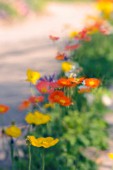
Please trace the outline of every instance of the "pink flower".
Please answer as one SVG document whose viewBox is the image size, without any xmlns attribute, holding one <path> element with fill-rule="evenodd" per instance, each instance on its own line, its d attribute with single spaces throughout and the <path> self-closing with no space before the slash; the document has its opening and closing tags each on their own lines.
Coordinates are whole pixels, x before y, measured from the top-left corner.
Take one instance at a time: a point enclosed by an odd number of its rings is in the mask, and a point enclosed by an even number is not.
<svg viewBox="0 0 113 170">
<path fill-rule="evenodd" d="M 56 87 L 58 86 L 56 82 L 55 82 L 42 81 L 38 82 L 38 84 L 36 86 L 37 90 L 42 94 L 47 94 L 53 92 Z"/>
<path fill-rule="evenodd" d="M 51 82 L 45 81 L 41 81 L 36 85 L 36 89 L 42 94 L 47 94 L 52 92 L 54 88 L 52 87 Z"/>
</svg>

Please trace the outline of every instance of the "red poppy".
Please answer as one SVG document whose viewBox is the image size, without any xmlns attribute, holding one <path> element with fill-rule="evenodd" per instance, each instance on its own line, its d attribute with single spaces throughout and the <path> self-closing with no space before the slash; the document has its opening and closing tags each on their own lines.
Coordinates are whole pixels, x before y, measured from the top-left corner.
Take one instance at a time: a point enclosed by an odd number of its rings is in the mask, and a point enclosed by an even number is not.
<svg viewBox="0 0 113 170">
<path fill-rule="evenodd" d="M 77 36 L 74 38 L 80 39 L 78 40 L 90 41 L 91 39 L 88 35 L 88 31 L 85 27 L 83 30 L 79 32 Z"/>
<path fill-rule="evenodd" d="M 48 98 L 50 102 L 56 102 L 57 103 L 58 102 L 60 98 L 64 96 L 64 92 L 56 90 L 57 91 L 55 91 L 50 94 Z"/>
<path fill-rule="evenodd" d="M 58 103 L 62 106 L 70 106 L 72 104 L 71 99 L 65 96 L 63 96 L 59 98 Z"/>
<path fill-rule="evenodd" d="M 42 96 L 37 96 L 39 97 L 35 96 L 31 96 L 29 99 L 29 100 L 31 103 L 42 102 L 44 101 L 44 97 Z"/>
<path fill-rule="evenodd" d="M 0 114 L 4 114 L 5 113 L 9 110 L 9 107 L 5 105 L 1 104 L 0 105 Z"/>
<path fill-rule="evenodd" d="M 52 41 L 56 41 L 59 40 L 59 37 L 54 36 L 50 35 L 49 37 Z"/>
<path fill-rule="evenodd" d="M 99 79 L 93 78 L 88 78 L 84 80 L 84 81 L 85 86 L 92 87 L 90 88 L 95 88 L 99 86 L 101 82 Z"/>
<path fill-rule="evenodd" d="M 69 79 L 65 78 L 60 78 L 57 82 L 57 84 L 61 87 L 70 87 L 71 85 L 71 81 L 70 83 Z"/>
<path fill-rule="evenodd" d="M 19 110 L 24 110 L 28 108 L 29 108 L 30 104 L 30 101 L 28 100 L 26 100 L 22 102 L 19 106 Z"/>
<path fill-rule="evenodd" d="M 65 50 L 69 51 L 67 50 L 73 50 L 77 49 L 82 45 L 78 44 L 73 44 L 75 45 L 67 45 L 65 48 Z"/>
</svg>

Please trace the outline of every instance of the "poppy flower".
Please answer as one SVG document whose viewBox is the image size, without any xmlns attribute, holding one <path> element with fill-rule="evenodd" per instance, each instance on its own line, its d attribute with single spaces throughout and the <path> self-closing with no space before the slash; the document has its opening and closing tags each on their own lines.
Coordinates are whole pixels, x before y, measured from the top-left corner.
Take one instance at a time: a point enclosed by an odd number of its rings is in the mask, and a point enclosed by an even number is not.
<svg viewBox="0 0 113 170">
<path fill-rule="evenodd" d="M 56 41 L 59 40 L 59 37 L 50 35 L 49 37 L 52 41 Z"/>
<path fill-rule="evenodd" d="M 42 96 L 31 96 L 29 99 L 30 102 L 33 103 L 43 102 L 44 101 L 44 97 Z"/>
<path fill-rule="evenodd" d="M 56 57 L 55 56 L 56 60 L 68 60 L 68 56 L 67 58 L 65 53 L 58 53 Z"/>
<path fill-rule="evenodd" d="M 85 78 L 86 77 L 82 77 L 78 78 L 76 77 L 74 78 L 69 78 L 70 82 L 72 82 L 74 84 L 78 85 L 82 83 Z"/>
<path fill-rule="evenodd" d="M 72 104 L 71 99 L 65 96 L 61 97 L 60 97 L 58 101 L 58 103 L 62 106 L 70 106 Z"/>
<path fill-rule="evenodd" d="M 20 128 L 19 128 L 14 124 L 12 124 L 12 125 L 6 128 L 5 133 L 7 135 L 11 137 L 18 138 L 20 136 L 21 136 L 22 133 Z"/>
<path fill-rule="evenodd" d="M 73 64 L 70 62 L 63 62 L 61 68 L 62 66 L 62 70 L 65 72 L 68 72 L 72 70 L 73 68 Z"/>
<path fill-rule="evenodd" d="M 41 81 L 37 83 L 39 84 L 36 85 L 37 90 L 41 93 L 44 94 L 46 94 L 50 92 L 49 83 L 50 82 L 45 81 Z"/>
<path fill-rule="evenodd" d="M 105 19 L 106 17 L 107 19 L 111 17 L 110 16 L 113 11 L 113 1 L 109 0 L 101 0 L 97 2 L 97 9 L 101 11 Z"/>
<path fill-rule="evenodd" d="M 91 39 L 88 35 L 88 33 L 87 28 L 84 28 L 83 30 L 79 32 L 77 36 L 75 38 L 79 40 L 90 41 Z"/>
<path fill-rule="evenodd" d="M 74 38 L 78 33 L 77 31 L 73 31 L 71 32 L 70 32 L 69 36 L 70 38 Z"/>
<path fill-rule="evenodd" d="M 25 119 L 28 124 L 32 124 L 39 125 L 48 123 L 51 119 L 51 117 L 49 115 L 40 113 L 39 111 L 34 111 L 36 112 L 32 113 L 31 112 L 26 115 Z"/>
<path fill-rule="evenodd" d="M 112 161 L 113 159 L 113 153 L 109 153 L 108 156 Z"/>
<path fill-rule="evenodd" d="M 84 80 L 84 85 L 89 87 L 94 88 L 98 87 L 101 83 L 102 82 L 98 79 L 94 78 L 88 78 Z"/>
<path fill-rule="evenodd" d="M 40 76 L 41 76 L 39 72 L 34 71 L 30 69 L 28 69 L 27 72 L 27 81 L 28 81 L 33 84 L 36 84 L 37 80 L 39 80 Z"/>
<path fill-rule="evenodd" d="M 24 100 L 19 106 L 19 108 L 18 106 L 19 110 L 24 110 L 29 108 L 30 106 L 30 101 L 28 100 Z"/>
<path fill-rule="evenodd" d="M 43 81 L 42 81 L 38 82 L 38 84 L 36 85 L 36 89 L 41 93 L 43 94 L 47 94 L 52 92 L 55 90 L 53 89 L 57 87 L 57 83 L 53 82 Z"/>
<path fill-rule="evenodd" d="M 66 51 L 78 49 L 81 45 L 79 44 L 75 44 L 73 45 L 67 45 L 65 48 Z"/>
<path fill-rule="evenodd" d="M 5 105 L 1 104 L 0 105 L 0 114 L 4 114 L 5 113 L 9 110 L 9 107 Z"/>
<path fill-rule="evenodd" d="M 51 147 L 55 145 L 59 142 L 59 139 L 55 138 L 57 139 L 55 139 L 51 137 L 47 137 L 43 138 L 45 137 L 36 138 L 33 136 L 27 136 L 27 142 L 29 142 L 29 144 L 35 146 L 36 147 L 40 147 L 47 148 Z"/>
<path fill-rule="evenodd" d="M 91 88 L 86 86 L 79 86 L 78 94 L 79 93 L 87 93 L 91 91 Z"/>
<path fill-rule="evenodd" d="M 29 112 L 25 117 L 25 121 L 29 124 L 34 124 L 35 117 L 34 114 Z"/>
<path fill-rule="evenodd" d="M 57 103 L 58 102 L 60 98 L 64 96 L 64 92 L 56 90 L 57 91 L 54 91 L 50 94 L 48 98 L 50 102 L 54 102 Z"/>
<path fill-rule="evenodd" d="M 71 86 L 71 81 L 70 83 L 69 79 L 65 78 L 60 78 L 57 82 L 58 86 L 63 87 L 67 87 Z"/>
<path fill-rule="evenodd" d="M 87 26 L 87 30 L 88 34 L 93 34 L 98 32 L 100 27 L 101 26 L 97 23 L 96 23 L 92 25 L 88 27 Z"/>
</svg>

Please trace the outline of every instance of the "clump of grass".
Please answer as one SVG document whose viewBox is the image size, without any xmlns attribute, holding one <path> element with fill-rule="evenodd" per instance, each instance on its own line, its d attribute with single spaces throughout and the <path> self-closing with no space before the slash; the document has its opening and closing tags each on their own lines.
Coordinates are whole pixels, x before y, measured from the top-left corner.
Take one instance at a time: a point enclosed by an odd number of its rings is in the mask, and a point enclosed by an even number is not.
<svg viewBox="0 0 113 170">
<path fill-rule="evenodd" d="M 12 5 L 8 3 L 4 2 L 1 1 L 0 4 L 0 9 L 1 11 L 5 11 L 6 15 L 14 18 L 14 17 L 18 16 L 18 11 L 17 13 L 16 9 L 14 9 Z"/>
</svg>

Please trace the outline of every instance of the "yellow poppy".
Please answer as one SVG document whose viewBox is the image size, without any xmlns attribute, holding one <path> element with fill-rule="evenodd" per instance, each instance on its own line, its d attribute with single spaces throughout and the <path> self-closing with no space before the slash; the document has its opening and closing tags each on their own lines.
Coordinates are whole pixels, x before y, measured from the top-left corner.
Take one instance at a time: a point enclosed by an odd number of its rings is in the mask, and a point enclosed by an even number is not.
<svg viewBox="0 0 113 170">
<path fill-rule="evenodd" d="M 73 64 L 69 62 L 63 62 L 62 65 L 62 70 L 65 72 L 70 72 L 68 71 L 72 70 L 73 66 Z"/>
<path fill-rule="evenodd" d="M 108 154 L 109 158 L 113 160 L 113 153 L 110 153 Z"/>
<path fill-rule="evenodd" d="M 71 32 L 70 32 L 69 36 L 70 38 L 74 38 L 78 33 L 77 31 L 73 31 Z"/>
<path fill-rule="evenodd" d="M 103 14 L 105 18 L 109 18 L 111 14 L 113 11 L 113 2 L 109 0 L 102 0 L 97 3 L 97 7 Z"/>
<path fill-rule="evenodd" d="M 28 113 L 25 118 L 25 121 L 29 124 L 34 124 L 35 117 L 33 113 Z"/>
<path fill-rule="evenodd" d="M 40 73 L 32 70 L 30 69 L 28 69 L 27 72 L 27 81 L 31 82 L 32 84 L 36 84 L 37 80 L 41 77 Z"/>
<path fill-rule="evenodd" d="M 45 124 L 50 121 L 51 118 L 50 115 L 39 113 L 41 112 L 36 111 L 33 113 L 28 113 L 25 118 L 26 122 L 29 124 L 33 124 L 38 125 Z"/>
<path fill-rule="evenodd" d="M 20 134 L 22 133 L 20 128 L 19 128 L 14 124 L 12 124 L 12 125 L 7 128 L 6 127 L 5 134 L 11 137 L 17 138 L 22 135 Z"/>
<path fill-rule="evenodd" d="M 36 147 L 42 147 L 47 148 L 51 147 L 55 145 L 59 142 L 59 139 L 55 138 L 57 139 L 51 138 L 53 137 L 49 137 L 43 138 L 45 137 L 36 138 L 33 136 L 27 136 L 27 141 L 32 145 Z"/>
</svg>

